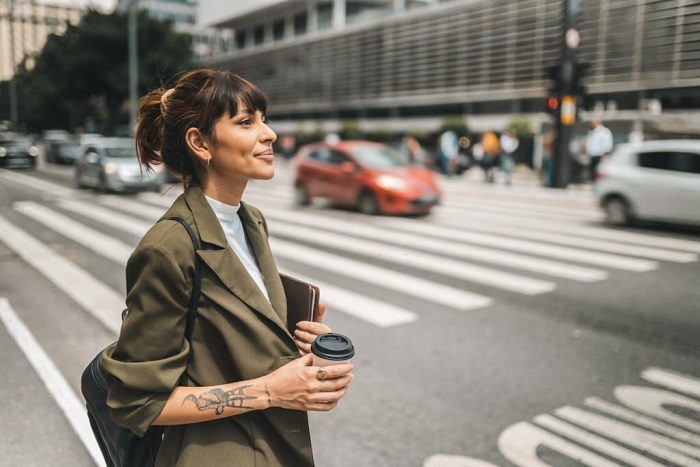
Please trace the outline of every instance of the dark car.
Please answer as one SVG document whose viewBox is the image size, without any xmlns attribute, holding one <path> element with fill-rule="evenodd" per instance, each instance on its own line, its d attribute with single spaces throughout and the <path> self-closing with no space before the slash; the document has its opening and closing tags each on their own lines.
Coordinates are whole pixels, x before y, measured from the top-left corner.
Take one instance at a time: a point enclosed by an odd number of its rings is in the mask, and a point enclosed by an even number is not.
<svg viewBox="0 0 700 467">
<path fill-rule="evenodd" d="M 39 151 L 31 139 L 23 135 L 10 133 L 0 135 L 0 167 L 9 168 L 19 167 L 32 168 L 36 168 L 36 162 Z"/>
<path fill-rule="evenodd" d="M 295 170 L 295 191 L 297 205 L 308 205 L 314 197 L 323 198 L 336 204 L 356 207 L 362 212 L 368 214 L 426 214 L 440 201 L 441 193 L 435 174 L 430 170 L 422 166 L 412 164 L 398 151 L 383 144 L 369 141 L 343 141 L 332 144 L 322 142 L 302 146 L 294 158 Z"/>
</svg>

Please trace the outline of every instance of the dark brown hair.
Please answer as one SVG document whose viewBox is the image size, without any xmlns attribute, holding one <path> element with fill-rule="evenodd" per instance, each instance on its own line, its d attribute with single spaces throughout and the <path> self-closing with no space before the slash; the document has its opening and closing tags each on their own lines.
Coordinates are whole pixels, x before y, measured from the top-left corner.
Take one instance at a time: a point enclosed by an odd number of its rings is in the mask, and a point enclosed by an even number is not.
<svg viewBox="0 0 700 467">
<path fill-rule="evenodd" d="M 267 107 L 267 97 L 255 86 L 243 78 L 229 71 L 201 69 L 188 72 L 181 76 L 171 89 L 161 88 L 152 91 L 140 100 L 136 132 L 136 146 L 140 162 L 146 170 L 152 170 L 153 166 L 163 164 L 172 172 L 181 176 L 185 186 L 193 179 L 197 180 L 199 169 L 201 164 L 191 155 L 185 140 L 186 131 L 190 128 L 197 128 L 203 136 L 215 140 L 214 125 L 219 118 L 225 115 L 235 116 L 240 105 L 253 112 L 260 111 L 265 115 Z"/>
</svg>

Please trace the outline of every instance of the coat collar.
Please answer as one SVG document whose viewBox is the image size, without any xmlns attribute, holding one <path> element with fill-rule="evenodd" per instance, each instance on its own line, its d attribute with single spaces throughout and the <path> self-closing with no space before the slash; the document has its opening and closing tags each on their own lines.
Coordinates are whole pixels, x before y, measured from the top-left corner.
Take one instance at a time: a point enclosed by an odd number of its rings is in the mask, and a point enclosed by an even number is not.
<svg viewBox="0 0 700 467">
<path fill-rule="evenodd" d="M 253 249 L 266 285 L 270 302 L 266 299 L 241 262 L 229 246 L 221 225 L 199 186 L 193 184 L 184 192 L 184 199 L 191 212 L 202 243 L 201 249 L 197 253 L 206 265 L 210 268 L 229 290 L 253 309 L 267 318 L 289 334 L 286 327 L 286 301 L 279 274 L 269 247 L 263 218 L 257 210 L 250 208 L 242 201 L 239 213 L 247 237 Z"/>
</svg>

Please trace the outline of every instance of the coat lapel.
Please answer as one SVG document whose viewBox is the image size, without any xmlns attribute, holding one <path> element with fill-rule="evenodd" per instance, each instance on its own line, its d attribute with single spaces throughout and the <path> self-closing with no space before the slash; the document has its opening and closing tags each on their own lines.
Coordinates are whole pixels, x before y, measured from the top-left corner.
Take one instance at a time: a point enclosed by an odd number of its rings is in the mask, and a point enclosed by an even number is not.
<svg viewBox="0 0 700 467">
<path fill-rule="evenodd" d="M 267 318 L 287 333 L 285 324 L 286 318 L 286 305 L 280 279 L 270 251 L 262 224 L 262 219 L 254 216 L 242 205 L 239 212 L 244 228 L 255 253 L 267 287 L 270 302 L 266 299 L 241 262 L 229 246 L 220 223 L 199 187 L 193 186 L 185 191 L 185 198 L 190 208 L 203 245 L 197 254 L 230 291 L 254 310 Z"/>
</svg>

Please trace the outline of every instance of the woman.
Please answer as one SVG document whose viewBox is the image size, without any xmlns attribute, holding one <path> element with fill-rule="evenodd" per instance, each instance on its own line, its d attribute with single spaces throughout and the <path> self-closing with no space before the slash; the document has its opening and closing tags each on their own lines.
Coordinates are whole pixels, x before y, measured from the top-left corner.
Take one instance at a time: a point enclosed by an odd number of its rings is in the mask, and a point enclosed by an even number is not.
<svg viewBox="0 0 700 467">
<path fill-rule="evenodd" d="M 274 174 L 272 145 L 277 135 L 265 124 L 266 98 L 253 84 L 227 71 L 199 70 L 184 74 L 171 90 L 157 89 L 141 99 L 136 137 L 139 159 L 147 170 L 160 163 L 182 176 L 185 190 L 163 217 L 177 216 L 185 219 L 197 233 L 202 247 L 197 253 L 202 264 L 200 300 L 191 339 L 185 339 L 185 320 L 195 264 L 192 243 L 185 229 L 173 220 L 160 221 L 148 231 L 130 257 L 126 268 L 128 317 L 124 320 L 117 346 L 105 353 L 101 361 L 109 380 L 109 402 L 115 421 L 141 435 L 152 425 L 167 426 L 155 465 L 161 466 L 312 466 L 313 462 L 306 411 L 329 411 L 345 394 L 352 379 L 352 365 L 336 365 L 321 371 L 313 365 L 309 347 L 315 336 L 331 330 L 320 322 L 300 322 L 292 336 L 286 329 L 286 304 L 283 289 L 267 240 L 267 225 L 259 210 L 241 201 L 247 182 L 252 179 L 269 180 Z"/>
</svg>

